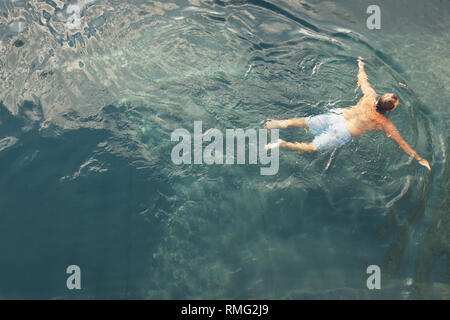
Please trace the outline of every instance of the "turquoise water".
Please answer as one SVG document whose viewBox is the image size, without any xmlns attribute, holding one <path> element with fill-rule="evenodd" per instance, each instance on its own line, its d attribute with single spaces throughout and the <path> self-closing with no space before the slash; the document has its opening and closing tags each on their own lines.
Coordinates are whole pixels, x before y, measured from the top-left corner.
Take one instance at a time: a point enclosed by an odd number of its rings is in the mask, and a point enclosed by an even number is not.
<svg viewBox="0 0 450 320">
<path fill-rule="evenodd" d="M 90 1 L 5 1 L 0 4 L 0 298 L 81 299 L 117 298 L 158 299 L 380 299 L 448 299 L 450 295 L 448 192 L 448 119 L 450 47 L 450 3 L 446 1 L 377 1 L 381 9 L 381 30 L 366 29 L 368 1 L 137 1 L 104 0 Z M 261 128 L 264 119 L 314 115 L 354 104 L 362 95 L 356 88 L 357 56 L 364 56 L 368 75 L 377 93 L 394 92 L 400 96 L 400 107 L 390 116 L 408 143 L 432 165 L 431 175 L 379 132 L 360 137 L 341 148 L 312 155 L 301 155 L 281 150 L 279 173 L 261 177 L 258 165 L 173 165 L 170 156 L 174 144 L 169 135 L 177 128 L 193 129 L 193 121 L 202 120 L 205 129 Z M 81 267 L 81 290 L 66 289 L 66 267 L 74 264 Z M 382 290 L 367 290 L 367 266 L 380 265 L 382 278 Z M 313 139 L 302 128 L 279 131 L 282 138 L 293 142 Z M 80 13 L 74 16 L 68 5 L 77 5 Z"/>
</svg>

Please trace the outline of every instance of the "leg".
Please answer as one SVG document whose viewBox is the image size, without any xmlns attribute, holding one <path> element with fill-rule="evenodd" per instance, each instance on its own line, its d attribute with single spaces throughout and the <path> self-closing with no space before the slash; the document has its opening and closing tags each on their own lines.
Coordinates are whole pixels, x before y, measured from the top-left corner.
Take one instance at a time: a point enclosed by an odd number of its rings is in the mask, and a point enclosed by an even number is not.
<svg viewBox="0 0 450 320">
<path fill-rule="evenodd" d="M 308 152 L 309 153 L 315 152 L 317 151 L 313 143 L 305 143 L 295 142 L 293 143 L 284 141 L 280 139 L 275 143 L 267 144 L 265 147 L 266 150 L 279 147 L 280 148 L 286 148 L 294 151 L 300 153 Z"/>
<path fill-rule="evenodd" d="M 307 152 L 310 153 L 315 152 L 317 151 L 315 147 L 312 143 L 298 142 L 290 143 L 292 142 L 283 142 L 279 144 L 280 148 L 286 148 L 294 151 L 298 153 L 303 153 Z"/>
<path fill-rule="evenodd" d="M 265 126 L 266 129 L 284 128 L 291 127 L 308 128 L 308 126 L 306 118 L 291 118 L 293 119 L 281 120 L 271 120 L 266 123 Z"/>
</svg>

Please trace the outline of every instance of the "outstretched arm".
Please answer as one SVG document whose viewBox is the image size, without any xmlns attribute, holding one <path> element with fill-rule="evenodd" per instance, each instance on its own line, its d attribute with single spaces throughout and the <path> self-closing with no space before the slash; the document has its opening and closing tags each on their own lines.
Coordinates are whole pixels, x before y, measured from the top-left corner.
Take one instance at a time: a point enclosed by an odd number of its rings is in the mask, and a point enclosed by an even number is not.
<svg viewBox="0 0 450 320">
<path fill-rule="evenodd" d="M 384 129 L 386 133 L 386 136 L 392 138 L 399 146 L 401 148 L 405 151 L 404 152 L 413 157 L 423 166 L 424 166 L 430 171 L 432 170 L 431 169 L 427 160 L 421 158 L 415 150 L 413 150 L 403 138 L 395 126 L 392 122 L 392 121 L 389 120 L 385 122 Z"/>
<path fill-rule="evenodd" d="M 359 57 L 358 60 L 359 71 L 358 74 L 358 79 L 357 86 L 361 86 L 361 89 L 364 95 L 364 97 L 372 97 L 376 99 L 376 93 L 374 89 L 373 89 L 368 80 L 368 77 L 365 71 L 365 63 L 363 62 L 361 57 Z"/>
</svg>

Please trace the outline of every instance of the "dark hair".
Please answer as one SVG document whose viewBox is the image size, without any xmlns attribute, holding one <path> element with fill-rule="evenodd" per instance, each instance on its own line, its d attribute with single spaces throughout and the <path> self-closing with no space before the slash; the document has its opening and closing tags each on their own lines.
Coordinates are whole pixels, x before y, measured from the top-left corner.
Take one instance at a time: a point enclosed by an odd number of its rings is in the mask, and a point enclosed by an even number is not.
<svg viewBox="0 0 450 320">
<path fill-rule="evenodd" d="M 378 100 L 376 104 L 376 109 L 378 113 L 384 114 L 392 110 L 398 100 L 398 96 L 396 94 L 388 93 L 383 95 L 378 99 Z"/>
</svg>

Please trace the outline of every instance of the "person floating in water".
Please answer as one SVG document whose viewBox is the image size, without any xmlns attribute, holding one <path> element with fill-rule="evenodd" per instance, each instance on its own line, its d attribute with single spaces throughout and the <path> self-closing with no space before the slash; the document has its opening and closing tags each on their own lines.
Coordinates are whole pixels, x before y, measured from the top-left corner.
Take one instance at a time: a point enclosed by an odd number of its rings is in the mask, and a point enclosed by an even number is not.
<svg viewBox="0 0 450 320">
<path fill-rule="evenodd" d="M 412 149 L 402 137 L 392 121 L 384 115 L 392 111 L 398 106 L 399 102 L 398 95 L 391 93 L 383 94 L 377 101 L 377 94 L 368 81 L 368 77 L 365 71 L 365 64 L 360 56 L 358 60 L 359 69 L 357 86 L 360 86 L 364 96 L 359 101 L 356 105 L 348 108 L 343 108 L 331 109 L 329 113 L 311 117 L 301 118 L 294 118 L 286 120 L 271 120 L 266 123 L 265 128 L 269 129 L 293 127 L 306 128 L 310 130 L 315 136 L 314 140 L 310 143 L 302 142 L 287 142 L 280 139 L 277 142 L 266 145 L 266 149 L 278 148 L 286 148 L 300 153 L 305 152 L 314 152 L 340 146 L 350 141 L 352 137 L 356 137 L 374 131 L 385 131 L 387 137 L 391 138 L 409 155 L 413 157 L 423 166 L 431 171 L 428 161 L 420 157 L 417 152 Z"/>
</svg>

